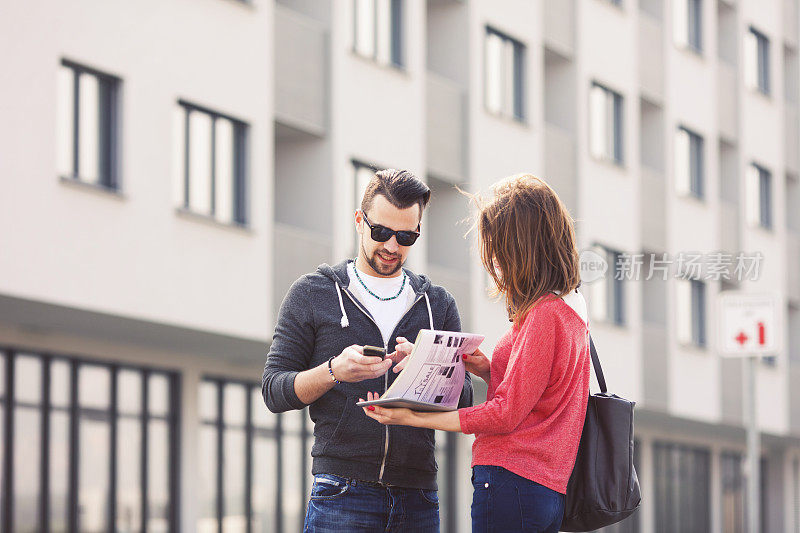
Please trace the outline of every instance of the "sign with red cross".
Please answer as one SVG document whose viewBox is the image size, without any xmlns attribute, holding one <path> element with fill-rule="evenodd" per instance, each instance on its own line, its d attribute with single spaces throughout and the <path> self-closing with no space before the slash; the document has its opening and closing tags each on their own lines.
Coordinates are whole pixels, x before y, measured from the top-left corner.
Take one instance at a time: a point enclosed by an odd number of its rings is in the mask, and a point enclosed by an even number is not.
<svg viewBox="0 0 800 533">
<path fill-rule="evenodd" d="M 773 355 L 779 350 L 780 338 L 778 319 L 778 299 L 775 295 L 767 294 L 755 294 L 736 291 L 726 291 L 719 294 L 719 350 L 722 355 L 728 357 L 759 355 Z"/>
</svg>

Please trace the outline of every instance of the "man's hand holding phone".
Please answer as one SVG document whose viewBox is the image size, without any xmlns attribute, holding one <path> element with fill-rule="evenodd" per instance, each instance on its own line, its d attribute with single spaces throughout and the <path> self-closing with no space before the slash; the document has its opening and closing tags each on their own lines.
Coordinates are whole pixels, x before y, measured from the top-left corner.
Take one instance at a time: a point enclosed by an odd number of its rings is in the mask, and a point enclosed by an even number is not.
<svg viewBox="0 0 800 533">
<path fill-rule="evenodd" d="M 391 367 L 392 361 L 388 359 L 384 359 L 381 355 L 367 355 L 367 353 L 377 353 L 368 349 L 365 353 L 365 348 L 375 348 L 373 347 L 364 347 L 357 345 L 351 345 L 343 350 L 340 354 L 331 361 L 332 370 L 336 379 L 343 382 L 358 382 L 379 377 L 385 374 Z"/>
</svg>

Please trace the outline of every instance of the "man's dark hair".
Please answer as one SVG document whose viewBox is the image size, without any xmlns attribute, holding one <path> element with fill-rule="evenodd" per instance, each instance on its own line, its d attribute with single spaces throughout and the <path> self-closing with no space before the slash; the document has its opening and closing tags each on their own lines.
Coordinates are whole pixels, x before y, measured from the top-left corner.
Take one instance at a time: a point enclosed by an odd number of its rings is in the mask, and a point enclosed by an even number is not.
<svg viewBox="0 0 800 533">
<path fill-rule="evenodd" d="M 361 203 L 361 212 L 366 212 L 371 206 L 374 199 L 377 195 L 382 195 L 394 206 L 400 209 L 406 209 L 415 204 L 419 205 L 420 217 L 430 198 L 431 192 L 429 187 L 411 172 L 406 170 L 386 169 L 375 172 L 367 185 Z"/>
</svg>

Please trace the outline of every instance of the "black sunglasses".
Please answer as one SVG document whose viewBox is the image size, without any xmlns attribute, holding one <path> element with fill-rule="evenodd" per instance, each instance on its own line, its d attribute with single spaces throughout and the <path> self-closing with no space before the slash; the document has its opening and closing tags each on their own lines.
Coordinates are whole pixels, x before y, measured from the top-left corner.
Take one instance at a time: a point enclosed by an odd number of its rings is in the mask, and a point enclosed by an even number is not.
<svg viewBox="0 0 800 533">
<path fill-rule="evenodd" d="M 371 224 L 367 218 L 365 213 L 362 211 L 363 218 L 371 231 L 371 238 L 377 242 L 387 242 L 393 235 L 396 236 L 397 243 L 402 246 L 412 246 L 420 235 L 419 231 L 396 231 L 381 225 L 375 224 L 376 225 Z"/>
</svg>

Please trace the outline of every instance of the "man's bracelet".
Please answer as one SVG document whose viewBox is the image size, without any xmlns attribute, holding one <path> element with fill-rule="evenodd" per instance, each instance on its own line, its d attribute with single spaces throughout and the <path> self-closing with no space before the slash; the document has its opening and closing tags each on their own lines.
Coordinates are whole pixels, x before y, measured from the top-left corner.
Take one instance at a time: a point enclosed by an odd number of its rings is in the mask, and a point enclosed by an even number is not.
<svg viewBox="0 0 800 533">
<path fill-rule="evenodd" d="M 335 378 L 332 368 L 332 360 L 337 356 L 333 356 L 328 359 L 328 371 L 332 380 L 335 384 L 340 384 L 341 382 Z"/>
</svg>

